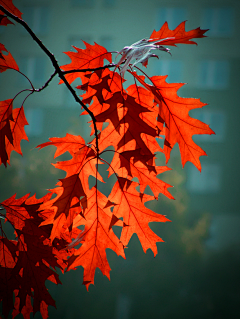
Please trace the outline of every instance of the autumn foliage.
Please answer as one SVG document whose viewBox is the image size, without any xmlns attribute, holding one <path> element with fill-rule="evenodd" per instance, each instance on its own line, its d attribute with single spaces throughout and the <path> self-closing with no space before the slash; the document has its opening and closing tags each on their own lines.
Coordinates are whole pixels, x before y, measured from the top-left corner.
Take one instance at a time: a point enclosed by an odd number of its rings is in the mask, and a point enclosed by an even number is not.
<svg viewBox="0 0 240 319">
<path fill-rule="evenodd" d="M 171 151 L 175 144 L 179 144 L 182 166 L 189 160 L 201 171 L 200 156 L 207 155 L 191 138 L 196 134 L 214 134 L 208 125 L 189 116 L 189 111 L 207 105 L 198 99 L 178 97 L 177 91 L 183 84 L 166 82 L 167 76 L 158 75 L 150 77 L 136 64 L 140 63 L 147 68 L 148 59 L 158 57 L 152 50 L 170 52 L 165 46 L 175 46 L 180 43 L 185 44 L 195 44 L 193 38 L 202 38 L 207 30 L 196 29 L 185 32 L 185 21 L 174 30 L 169 30 L 167 21 L 159 31 L 153 31 L 149 38 L 141 40 L 119 52 L 119 63 L 113 63 L 113 54 L 98 44 L 91 45 L 85 42 L 85 49 L 75 48 L 77 52 L 66 52 L 71 61 L 68 65 L 58 66 L 57 62 L 21 18 L 21 12 L 12 4 L 12 0 L 1 0 L 0 23 L 5 26 L 13 21 L 23 25 L 51 61 L 55 70 L 42 89 L 35 89 L 31 83 L 30 94 L 37 93 L 49 85 L 53 76 L 59 76 L 61 85 L 66 85 L 83 110 L 81 114 L 90 115 L 90 124 L 92 128 L 92 135 L 87 142 L 80 136 L 67 134 L 63 137 L 54 137 L 36 147 L 40 149 L 55 146 L 55 159 L 66 152 L 71 154 L 71 159 L 53 164 L 56 168 L 66 172 L 66 177 L 58 181 L 55 188 L 48 191 L 44 197 L 39 199 L 28 194 L 21 198 L 14 195 L 0 203 L 1 207 L 0 216 L 1 220 L 11 224 L 15 232 L 16 240 L 9 240 L 5 234 L 1 223 L 0 238 L 0 294 L 3 315 L 7 318 L 11 309 L 14 318 L 19 312 L 27 319 L 30 313 L 40 311 L 43 318 L 48 318 L 48 305 L 56 306 L 45 285 L 47 280 L 56 284 L 60 283 L 56 269 L 68 271 L 79 266 L 84 268 L 83 282 L 87 289 L 94 281 L 95 269 L 99 268 L 103 274 L 110 278 L 110 268 L 106 253 L 107 247 L 125 259 L 124 251 L 133 234 L 137 235 L 144 251 L 151 249 L 157 255 L 157 242 L 164 241 L 149 228 L 149 222 L 168 222 L 168 218 L 146 207 L 145 202 L 157 200 L 160 193 L 173 200 L 169 190 L 171 186 L 160 179 L 160 174 L 171 169 L 166 165 L 171 155 Z M 24 114 L 24 106 L 15 107 L 15 96 L 0 102 L 0 163 L 6 166 L 10 164 L 11 151 L 15 151 L 22 155 L 20 144 L 22 139 L 28 140 L 23 127 L 28 124 Z M 4 45 L 0 43 L 0 73 L 12 69 L 21 72 L 15 60 Z M 103 180 L 98 167 L 103 164 L 107 164 L 108 175 L 111 179 L 111 193 L 107 196 L 102 193 L 99 186 L 109 181 Z M 81 78 L 81 85 L 76 88 L 84 93 L 79 96 L 70 84 L 77 78 Z M 161 166 L 156 165 L 156 157 L 159 152 L 165 154 L 166 162 Z M 134 83 L 126 88 L 125 71 L 133 77 Z M 121 227 L 120 238 L 114 233 L 113 226 Z M 152 196 L 145 192 L 147 185 L 152 190 Z M 90 187 L 89 177 L 95 180 L 94 186 Z M 106 154 L 111 154 L 111 163 L 106 160 Z M 164 141 L 164 147 L 160 148 L 159 139 Z"/>
</svg>

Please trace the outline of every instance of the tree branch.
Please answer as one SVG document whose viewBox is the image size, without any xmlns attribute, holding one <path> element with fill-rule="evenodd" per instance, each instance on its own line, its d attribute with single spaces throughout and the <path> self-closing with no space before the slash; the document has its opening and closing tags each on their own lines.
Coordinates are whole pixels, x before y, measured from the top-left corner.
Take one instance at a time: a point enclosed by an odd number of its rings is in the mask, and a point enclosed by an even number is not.
<svg viewBox="0 0 240 319">
<path fill-rule="evenodd" d="M 52 80 L 57 74 L 57 73 L 56 69 L 54 72 L 47 81 L 42 87 L 38 89 L 34 89 L 35 92 L 39 92 L 46 88 Z"/>
<path fill-rule="evenodd" d="M 89 69 L 91 68 L 87 69 L 75 69 L 66 71 L 62 71 L 63 74 L 66 75 L 64 74 L 74 73 L 81 72 L 85 72 L 89 71 L 92 72 L 108 68 L 112 68 L 117 66 L 116 64 L 112 63 L 109 64 L 102 67 L 95 68 Z"/>
<path fill-rule="evenodd" d="M 64 75 L 64 72 L 61 70 L 55 57 L 45 46 L 42 42 L 35 34 L 27 24 L 25 21 L 19 18 L 8 11 L 1 5 L 0 6 L 0 10 L 6 14 L 7 16 L 11 18 L 18 23 L 22 25 L 31 36 L 33 39 L 39 46 L 43 51 L 49 58 L 54 68 L 56 73 L 59 77 L 64 83 L 73 96 L 76 102 L 80 104 L 87 112 L 90 116 L 93 122 L 96 139 L 96 144 L 97 154 L 99 153 L 98 142 L 98 136 L 97 131 L 96 120 L 93 113 L 89 110 L 85 104 L 80 100 L 75 91 L 71 86 L 66 79 Z M 46 82 L 49 83 L 49 81 Z"/>
</svg>

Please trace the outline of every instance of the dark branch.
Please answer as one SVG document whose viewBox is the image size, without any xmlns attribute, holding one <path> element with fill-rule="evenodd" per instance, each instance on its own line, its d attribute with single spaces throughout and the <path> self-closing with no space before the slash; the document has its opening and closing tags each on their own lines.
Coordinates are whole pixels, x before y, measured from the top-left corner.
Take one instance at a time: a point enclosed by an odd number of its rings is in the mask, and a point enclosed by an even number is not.
<svg viewBox="0 0 240 319">
<path fill-rule="evenodd" d="M 35 92 L 39 92 L 46 88 L 52 80 L 57 74 L 57 73 L 56 69 L 54 72 L 48 80 L 42 87 L 38 89 L 34 89 Z"/>
<path fill-rule="evenodd" d="M 75 91 L 68 82 L 65 78 L 63 71 L 61 70 L 55 57 L 45 46 L 42 42 L 29 27 L 26 22 L 14 15 L 8 11 L 2 6 L 0 4 L 0 10 L 15 21 L 23 26 L 33 39 L 39 46 L 43 51 L 49 58 L 54 68 L 56 73 L 64 83 L 72 94 L 76 102 L 80 104 L 87 112 L 90 116 L 93 122 L 96 139 L 96 144 L 97 154 L 99 153 L 98 142 L 97 129 L 96 124 L 96 120 L 93 113 L 89 110 L 85 104 L 80 100 Z"/>
<path fill-rule="evenodd" d="M 87 69 L 75 69 L 66 71 L 62 71 L 63 74 L 66 75 L 64 74 L 74 73 L 81 72 L 85 72 L 90 71 L 88 72 L 93 72 L 104 69 L 108 68 L 112 68 L 117 66 L 116 64 L 112 63 L 109 64 L 102 67 L 95 68 L 89 69 L 91 68 Z"/>
</svg>

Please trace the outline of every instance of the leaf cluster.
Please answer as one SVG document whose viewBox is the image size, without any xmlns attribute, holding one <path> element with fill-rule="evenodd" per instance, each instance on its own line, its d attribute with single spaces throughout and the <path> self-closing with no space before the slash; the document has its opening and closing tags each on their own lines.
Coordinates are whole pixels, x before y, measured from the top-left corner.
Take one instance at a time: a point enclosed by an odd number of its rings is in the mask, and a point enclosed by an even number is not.
<svg viewBox="0 0 240 319">
<path fill-rule="evenodd" d="M 59 76 L 61 85 L 66 85 L 81 108 L 81 115 L 89 115 L 92 129 L 92 138 L 87 142 L 79 135 L 68 134 L 64 137 L 51 137 L 49 141 L 36 146 L 40 149 L 51 146 L 56 147 L 55 158 L 67 152 L 71 155 L 71 159 L 53 164 L 56 168 L 66 172 L 65 178 L 59 180 L 55 188 L 50 190 L 42 199 L 27 195 L 17 199 L 15 195 L 1 203 L 0 217 L 12 225 L 16 237 L 15 241 L 8 239 L 1 223 L 0 252 L 0 270 L 1 282 L 0 297 L 5 318 L 12 308 L 14 317 L 21 312 L 26 319 L 32 312 L 40 311 L 44 319 L 48 317 L 48 305 L 56 306 L 45 285 L 47 280 L 56 284 L 60 283 L 56 269 L 68 271 L 80 266 L 84 267 L 83 282 L 87 289 L 94 283 L 94 275 L 97 268 L 110 279 L 110 266 L 107 259 L 106 248 L 125 258 L 125 251 L 133 234 L 137 235 L 144 251 L 151 249 L 155 257 L 157 253 L 157 242 L 164 241 L 150 229 L 149 222 L 169 222 L 167 217 L 146 207 L 145 203 L 158 200 L 160 193 L 172 200 L 173 197 L 169 191 L 170 185 L 160 179 L 159 175 L 171 169 L 167 165 L 173 147 L 178 143 L 183 167 L 188 160 L 201 170 L 200 157 L 207 154 L 191 139 L 194 134 L 214 134 L 208 125 L 189 116 L 189 111 L 207 105 L 198 99 L 178 97 L 177 91 L 183 84 L 166 82 L 167 76 L 156 76 L 150 77 L 135 64 L 140 63 L 146 68 L 150 57 L 157 57 L 151 50 L 170 51 L 165 45 L 174 46 L 179 43 L 188 44 L 197 44 L 191 39 L 204 37 L 206 31 L 199 28 L 189 31 L 185 31 L 185 21 L 174 30 L 169 30 L 167 21 L 159 31 L 154 31 L 148 39 L 143 39 L 119 52 L 121 58 L 117 64 L 112 63 L 113 54 L 98 44 L 91 45 L 85 42 L 85 50 L 74 47 L 77 52 L 66 52 L 72 62 L 60 67 L 54 57 L 21 18 L 21 12 L 13 5 L 11 0 L 0 1 L 1 25 L 12 23 L 9 18 L 23 25 L 51 61 L 55 70 L 41 89 L 35 89 L 29 78 L 29 95 L 38 93 L 47 87 L 55 76 Z M 24 100 L 20 108 L 13 108 L 16 97 L 0 102 L 0 164 L 9 165 L 12 150 L 21 154 L 20 141 L 28 139 L 23 127 L 28 124 L 24 114 Z M 0 43 L 0 73 L 10 69 L 21 73 L 16 62 L 4 45 Z M 111 193 L 107 196 L 101 191 L 102 185 L 109 182 L 101 176 L 99 166 L 107 164 L 108 177 L 111 183 Z M 133 77 L 134 83 L 125 89 L 125 71 Z M 162 167 L 156 164 L 157 154 L 165 156 L 166 162 Z M 71 85 L 76 78 L 81 78 L 81 84 L 75 90 Z M 115 235 L 113 226 L 121 227 L 120 236 Z M 152 195 L 146 193 L 147 186 L 151 189 Z M 94 181 L 94 185 L 90 186 L 90 176 Z M 160 147 L 160 139 L 164 146 Z"/>
</svg>

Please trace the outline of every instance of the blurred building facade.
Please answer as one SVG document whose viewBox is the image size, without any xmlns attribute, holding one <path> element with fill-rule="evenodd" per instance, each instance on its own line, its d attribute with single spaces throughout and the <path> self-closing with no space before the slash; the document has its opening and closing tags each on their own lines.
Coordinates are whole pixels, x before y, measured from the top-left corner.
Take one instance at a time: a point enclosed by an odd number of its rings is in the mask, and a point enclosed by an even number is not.
<svg viewBox="0 0 240 319">
<path fill-rule="evenodd" d="M 123 47 L 150 35 L 154 29 L 159 30 L 164 22 L 168 22 L 170 29 L 174 28 L 181 22 L 186 20 L 186 31 L 199 27 L 210 30 L 206 33 L 207 38 L 197 39 L 198 46 L 180 45 L 176 48 L 172 48 L 172 57 L 162 53 L 159 60 L 149 61 L 148 75 L 168 75 L 167 81 L 189 83 L 179 90 L 179 96 L 200 98 L 202 102 L 209 103 L 201 110 L 192 111 L 191 115 L 210 125 L 217 135 L 194 137 L 195 141 L 207 152 L 208 157 L 202 158 L 202 170 L 200 174 L 193 165 L 187 163 L 185 168 L 186 174 L 185 186 L 190 196 L 189 210 L 197 213 L 204 211 L 209 212 L 212 217 L 208 246 L 217 249 L 228 242 L 240 243 L 239 229 L 240 223 L 238 184 L 240 177 L 238 166 L 240 152 L 239 145 L 240 132 L 239 127 L 240 112 L 239 108 L 240 92 L 239 88 L 240 60 L 240 0 L 234 0 L 159 0 L 70 0 L 66 1 L 48 0 L 16 0 L 15 3 L 23 13 L 23 18 L 62 65 L 70 62 L 69 58 L 61 52 L 74 51 L 71 45 L 84 48 L 83 40 L 91 44 L 95 42 L 106 47 L 110 51 L 119 51 Z M 50 86 L 40 94 L 35 94 L 26 101 L 25 109 L 27 121 L 31 124 L 26 129 L 31 145 L 35 146 L 53 136 L 65 136 L 66 131 L 83 135 L 86 139 L 90 131 L 86 123 L 86 118 L 79 120 L 80 109 L 63 85 L 58 85 L 58 79 L 54 79 Z M 23 72 L 30 78 L 36 88 L 41 87 L 53 72 L 52 65 L 22 27 L 10 25 L 6 28 L 1 28 L 0 33 L 1 41 L 12 54 Z M 15 80 L 12 71 L 0 76 L 1 100 L 11 98 L 16 93 L 30 86 L 28 81 L 18 74 Z M 127 312 L 120 309 L 116 315 L 116 319 L 125 318 Z M 130 301 L 121 296 L 130 308 Z M 80 82 L 75 81 L 73 85 L 76 87 Z"/>
<path fill-rule="evenodd" d="M 238 211 L 238 189 L 237 184 L 238 168 L 238 147 L 236 142 L 239 138 L 238 120 L 239 112 L 238 104 L 240 92 L 238 87 L 239 81 L 239 65 L 240 47 L 238 33 L 240 29 L 239 15 L 240 9 L 240 2 L 236 0 L 216 0 L 204 1 L 172 0 L 168 1 L 162 0 L 141 1 L 137 0 L 89 0 L 49 1 L 39 0 L 34 1 L 24 0 L 15 2 L 24 12 L 23 17 L 38 36 L 56 57 L 61 65 L 68 63 L 69 59 L 63 52 L 74 50 L 71 45 L 84 48 L 83 40 L 92 44 L 96 42 L 110 50 L 119 50 L 123 47 L 151 34 L 153 29 L 158 30 L 166 20 L 172 30 L 181 22 L 187 20 L 186 25 L 187 30 L 200 26 L 203 29 L 210 29 L 207 33 L 208 37 L 204 39 L 197 39 L 198 46 L 180 45 L 172 50 L 172 57 L 162 53 L 159 60 L 149 62 L 149 75 L 168 75 L 167 81 L 188 83 L 179 91 L 179 95 L 199 98 L 210 105 L 201 110 L 192 111 L 191 116 L 196 117 L 205 122 L 216 132 L 215 136 L 196 136 L 195 140 L 209 154 L 208 158 L 202 158 L 203 167 L 201 175 L 193 165 L 187 165 L 187 177 L 186 186 L 191 195 L 191 205 L 193 209 L 209 210 L 217 214 L 221 213 L 234 214 Z M 71 123 L 61 120 L 71 113 L 75 117 L 78 106 L 65 88 L 61 85 L 56 87 L 57 79 L 51 87 L 27 102 L 26 116 L 30 125 L 25 129 L 32 140 L 41 137 L 41 141 L 53 135 L 61 134 Z M 14 26 L 9 26 L 1 31 L 1 37 L 3 42 L 16 59 L 22 71 L 32 80 L 35 87 L 41 87 L 53 71 L 50 63 L 22 27 Z M 18 76 L 14 84 L 17 92 L 29 86 L 26 80 L 22 76 Z M 82 134 L 87 137 L 89 133 L 88 126 L 84 125 Z M 4 96 L 11 97 L 8 86 L 4 91 Z M 48 125 L 53 117 L 58 123 L 54 126 Z M 12 83 L 11 77 L 9 73 L 9 83 Z"/>
</svg>

